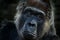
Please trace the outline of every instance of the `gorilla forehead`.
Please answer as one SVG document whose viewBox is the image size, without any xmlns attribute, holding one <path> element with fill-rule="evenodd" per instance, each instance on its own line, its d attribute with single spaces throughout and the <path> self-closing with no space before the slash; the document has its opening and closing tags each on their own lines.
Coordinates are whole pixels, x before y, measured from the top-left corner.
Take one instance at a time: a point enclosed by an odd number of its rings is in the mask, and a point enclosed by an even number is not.
<svg viewBox="0 0 60 40">
<path fill-rule="evenodd" d="M 48 9 L 48 7 L 47 2 L 43 2 L 42 0 L 27 0 L 27 4 L 30 6 L 33 6 L 41 9 L 47 11 Z"/>
<path fill-rule="evenodd" d="M 23 0 L 20 1 L 18 6 L 20 6 L 16 9 L 19 9 L 23 7 L 24 6 L 30 6 L 33 7 L 31 6 L 36 7 L 46 12 L 48 11 L 50 6 L 49 6 L 47 2 L 45 2 L 42 0 L 24 0 L 22 1 Z M 48 0 L 46 0 L 46 1 L 47 1 Z"/>
</svg>

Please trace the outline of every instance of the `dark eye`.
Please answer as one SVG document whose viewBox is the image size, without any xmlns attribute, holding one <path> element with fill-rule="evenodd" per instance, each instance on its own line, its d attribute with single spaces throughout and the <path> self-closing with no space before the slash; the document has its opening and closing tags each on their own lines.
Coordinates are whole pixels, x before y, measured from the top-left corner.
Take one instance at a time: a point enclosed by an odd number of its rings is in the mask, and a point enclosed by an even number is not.
<svg viewBox="0 0 60 40">
<path fill-rule="evenodd" d="M 41 13 L 37 12 L 32 12 L 33 15 L 39 18 L 45 16 Z"/>
<path fill-rule="evenodd" d="M 26 11 L 23 13 L 24 17 L 30 17 L 30 12 L 28 11 Z"/>
<path fill-rule="evenodd" d="M 45 18 L 41 15 L 38 15 L 38 18 Z"/>
</svg>

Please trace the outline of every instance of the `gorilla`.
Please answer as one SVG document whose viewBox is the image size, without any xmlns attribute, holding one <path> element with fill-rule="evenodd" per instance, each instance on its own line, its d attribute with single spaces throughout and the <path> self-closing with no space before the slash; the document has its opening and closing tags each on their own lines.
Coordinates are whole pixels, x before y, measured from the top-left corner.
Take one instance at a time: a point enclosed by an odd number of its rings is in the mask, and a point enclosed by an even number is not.
<svg viewBox="0 0 60 40">
<path fill-rule="evenodd" d="M 50 1 L 48 0 L 20 0 L 20 1 L 17 7 L 17 12 L 14 18 L 14 22 L 16 26 L 18 35 L 19 36 L 18 39 L 21 40 L 59 40 L 57 38 L 56 31 L 54 25 L 54 11 L 53 13 L 54 7 L 52 6 L 53 4 L 51 0 Z"/>
</svg>

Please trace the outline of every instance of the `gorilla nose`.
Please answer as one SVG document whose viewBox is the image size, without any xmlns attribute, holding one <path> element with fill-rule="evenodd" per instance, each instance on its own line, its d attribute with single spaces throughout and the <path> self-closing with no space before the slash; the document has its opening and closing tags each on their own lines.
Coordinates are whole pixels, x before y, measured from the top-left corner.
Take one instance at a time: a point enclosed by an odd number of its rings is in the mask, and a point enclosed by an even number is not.
<svg viewBox="0 0 60 40">
<path fill-rule="evenodd" d="M 34 25 L 35 27 L 35 24 L 29 23 L 28 24 L 28 25 L 33 27 Z"/>
<path fill-rule="evenodd" d="M 28 25 L 33 27 L 36 26 L 37 22 L 34 20 L 33 20 L 29 22 Z"/>
</svg>

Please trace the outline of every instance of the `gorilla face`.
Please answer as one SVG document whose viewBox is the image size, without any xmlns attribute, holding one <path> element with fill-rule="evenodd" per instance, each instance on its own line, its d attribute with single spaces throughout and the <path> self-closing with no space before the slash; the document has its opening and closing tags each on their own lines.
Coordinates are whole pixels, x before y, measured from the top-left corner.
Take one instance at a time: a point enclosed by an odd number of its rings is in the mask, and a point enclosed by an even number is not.
<svg viewBox="0 0 60 40">
<path fill-rule="evenodd" d="M 20 3 L 20 5 L 18 5 L 17 10 L 18 11 L 17 13 L 19 13 L 17 14 L 17 18 L 16 18 L 16 27 L 17 27 L 17 30 L 20 37 L 22 37 L 22 39 L 26 39 L 26 40 L 38 40 L 39 38 L 42 38 L 46 32 L 48 32 L 49 29 L 49 19 L 48 20 L 47 11 L 48 11 L 48 9 L 46 5 L 44 2 L 41 2 L 41 1 L 40 2 L 37 0 L 35 1 L 35 0 L 28 0 L 26 4 L 25 3 Z M 41 2 L 41 3 L 40 2 Z"/>
<path fill-rule="evenodd" d="M 37 10 L 36 12 L 37 8 L 36 10 L 33 8 L 34 9 L 29 8 L 25 9 L 24 14 L 23 12 L 24 16 L 24 19 L 26 16 L 26 20 L 23 27 L 25 27 L 24 31 L 26 32 L 27 30 L 28 34 L 32 34 L 32 36 L 36 36 L 37 35 L 37 31 L 39 30 L 37 30 L 39 27 L 42 28 L 42 26 L 45 20 L 44 17 L 45 16 L 43 11 L 39 10 L 39 13 Z M 40 11 L 41 11 L 41 12 L 40 13 Z"/>
<path fill-rule="evenodd" d="M 22 40 L 39 40 L 39 39 L 43 39 L 44 36 L 45 36 L 45 33 L 47 37 L 48 35 L 52 35 L 52 36 L 56 34 L 55 29 L 54 27 L 51 27 L 53 25 L 51 24 L 54 18 L 52 19 L 51 16 L 53 16 L 53 13 L 50 12 L 51 11 L 50 8 L 51 8 L 50 4 L 48 0 L 45 0 L 43 1 L 43 0 L 28 0 L 24 2 L 19 2 L 19 5 L 17 6 L 17 13 L 15 18 L 16 20 L 15 20 L 16 28 L 17 28 L 17 31 L 19 35 L 20 40 L 22 39 Z M 53 23 L 54 23 L 54 22 Z M 54 25 L 54 24 L 53 24 Z M 51 30 L 52 29 L 52 30 Z M 45 39 L 44 40 L 45 40 Z"/>
<path fill-rule="evenodd" d="M 38 9 L 33 7 L 27 7 L 22 11 L 21 18 L 20 16 L 18 23 L 19 21 L 18 33 L 19 31 L 20 36 L 21 36 L 27 40 L 27 39 L 30 40 L 30 39 L 33 40 L 34 38 L 34 40 L 42 36 L 43 35 L 43 31 L 42 33 L 44 26 L 45 28 L 45 24 L 46 18 L 45 20 L 46 15 L 44 11 Z"/>
</svg>

